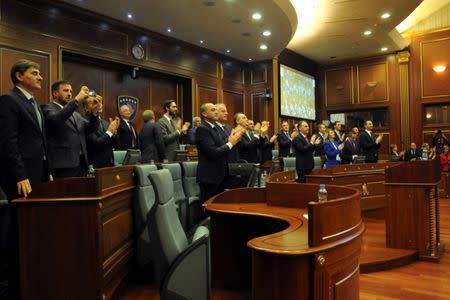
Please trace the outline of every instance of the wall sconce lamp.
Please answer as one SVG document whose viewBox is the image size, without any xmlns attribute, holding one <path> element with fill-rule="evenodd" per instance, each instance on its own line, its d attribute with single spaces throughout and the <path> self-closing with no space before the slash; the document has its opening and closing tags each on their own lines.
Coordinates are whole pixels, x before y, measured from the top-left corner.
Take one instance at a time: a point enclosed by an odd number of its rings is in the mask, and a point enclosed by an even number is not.
<svg viewBox="0 0 450 300">
<path fill-rule="evenodd" d="M 376 81 L 369 81 L 368 83 L 367 81 L 367 86 L 372 88 L 377 86 L 378 82 Z"/>
<path fill-rule="evenodd" d="M 437 65 L 433 67 L 434 72 L 439 73 L 441 73 L 445 71 L 446 70 L 446 66 L 444 65 Z"/>
<path fill-rule="evenodd" d="M 431 119 L 432 118 L 432 114 L 431 113 L 427 113 L 426 115 L 426 119 Z"/>
</svg>

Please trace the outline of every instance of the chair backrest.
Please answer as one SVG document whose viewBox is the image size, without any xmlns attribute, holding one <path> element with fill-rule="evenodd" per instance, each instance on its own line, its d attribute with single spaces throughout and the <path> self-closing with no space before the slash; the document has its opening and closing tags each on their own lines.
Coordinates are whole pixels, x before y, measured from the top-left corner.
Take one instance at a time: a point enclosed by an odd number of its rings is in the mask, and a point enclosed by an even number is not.
<svg viewBox="0 0 450 300">
<path fill-rule="evenodd" d="M 200 189 L 198 184 L 196 181 L 197 170 L 198 162 L 196 161 L 188 161 L 186 162 L 182 162 L 181 164 L 183 172 L 183 186 L 187 197 L 192 197 L 201 195 L 200 194 Z"/>
<path fill-rule="evenodd" d="M 279 150 L 274 149 L 273 151 L 272 149 L 272 160 L 276 160 L 279 159 Z"/>
<path fill-rule="evenodd" d="M 294 157 L 283 157 L 283 161 L 284 171 L 295 170 L 296 168 L 296 158 Z"/>
<path fill-rule="evenodd" d="M 172 178 L 173 184 L 174 198 L 176 202 L 187 198 L 186 197 L 183 187 L 182 176 L 181 167 L 179 163 L 171 163 L 169 164 L 163 164 L 161 165 L 163 169 L 165 169 L 169 170 Z"/>
<path fill-rule="evenodd" d="M 229 176 L 235 179 L 234 185 L 229 188 L 249 187 L 253 187 L 258 179 L 258 170 L 259 172 L 258 164 L 250 163 L 229 163 Z"/>
<path fill-rule="evenodd" d="M 322 164 L 321 157 L 317 156 L 315 156 L 314 159 L 314 169 L 320 169 L 322 168 Z"/>
<path fill-rule="evenodd" d="M 115 165 L 120 165 L 122 164 L 127 152 L 128 151 L 122 150 L 116 150 L 118 151 L 113 151 L 114 161 Z"/>
<path fill-rule="evenodd" d="M 166 169 L 156 170 L 157 171 L 150 172 L 149 177 L 155 190 L 157 204 L 155 212 L 156 229 L 160 243 L 161 248 L 168 267 L 171 264 L 178 254 L 188 247 L 188 240 L 179 220 L 174 198 L 174 193 L 171 174 L 169 170 Z"/>
</svg>

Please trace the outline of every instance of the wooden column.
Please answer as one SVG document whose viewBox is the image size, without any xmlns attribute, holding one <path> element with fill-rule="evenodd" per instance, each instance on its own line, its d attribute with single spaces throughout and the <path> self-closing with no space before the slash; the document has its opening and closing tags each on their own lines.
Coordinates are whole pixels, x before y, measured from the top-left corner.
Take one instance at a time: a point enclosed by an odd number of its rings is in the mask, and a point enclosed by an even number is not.
<svg viewBox="0 0 450 300">
<path fill-rule="evenodd" d="M 410 53 L 407 51 L 402 51 L 397 54 L 397 60 L 399 64 L 399 82 L 400 100 L 401 122 L 401 140 L 405 146 L 410 144 L 410 116 L 409 93 L 409 59 Z"/>
</svg>

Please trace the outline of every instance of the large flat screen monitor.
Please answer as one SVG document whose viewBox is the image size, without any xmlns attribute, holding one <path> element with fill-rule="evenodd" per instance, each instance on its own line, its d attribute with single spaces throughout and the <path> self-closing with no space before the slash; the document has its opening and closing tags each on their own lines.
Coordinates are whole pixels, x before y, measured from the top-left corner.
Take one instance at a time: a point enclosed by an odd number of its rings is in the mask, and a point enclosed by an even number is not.
<svg viewBox="0 0 450 300">
<path fill-rule="evenodd" d="M 314 77 L 284 65 L 280 64 L 280 113 L 282 116 L 311 120 L 316 120 L 315 99 L 315 81 Z"/>
</svg>

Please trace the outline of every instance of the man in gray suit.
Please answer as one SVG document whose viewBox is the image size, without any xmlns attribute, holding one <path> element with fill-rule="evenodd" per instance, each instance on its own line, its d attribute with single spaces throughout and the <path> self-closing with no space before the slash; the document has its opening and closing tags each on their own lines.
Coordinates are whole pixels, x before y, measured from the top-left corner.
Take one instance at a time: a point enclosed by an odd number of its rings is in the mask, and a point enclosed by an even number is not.
<svg viewBox="0 0 450 300">
<path fill-rule="evenodd" d="M 164 115 L 157 122 L 160 127 L 163 138 L 166 151 L 166 156 L 169 161 L 174 161 L 176 156 L 175 150 L 179 149 L 181 135 L 185 135 L 191 123 L 186 122 L 181 126 L 177 126 L 173 118 L 176 117 L 178 111 L 177 106 L 175 100 L 168 100 L 163 103 Z"/>
</svg>

